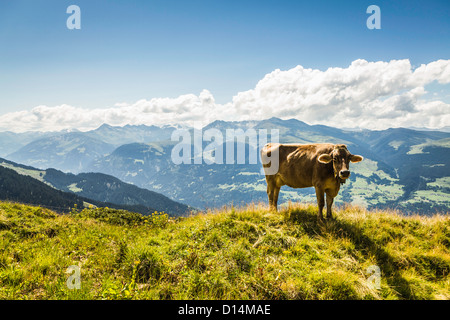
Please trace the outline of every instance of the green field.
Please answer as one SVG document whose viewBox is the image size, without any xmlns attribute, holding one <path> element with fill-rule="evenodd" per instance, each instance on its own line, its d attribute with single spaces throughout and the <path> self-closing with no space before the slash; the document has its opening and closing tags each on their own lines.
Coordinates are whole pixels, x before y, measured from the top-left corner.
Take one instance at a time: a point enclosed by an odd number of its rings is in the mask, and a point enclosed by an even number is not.
<svg viewBox="0 0 450 320">
<path fill-rule="evenodd" d="M 335 213 L 336 220 L 318 222 L 315 206 L 290 204 L 279 213 L 269 212 L 265 206 L 251 205 L 244 208 L 229 208 L 174 220 L 161 213 L 154 213 L 148 216 L 105 208 L 74 210 L 69 215 L 59 215 L 47 209 L 0 201 L 0 299 L 437 299 L 450 299 L 450 217 L 446 215 L 404 217 L 392 211 L 368 211 L 359 207 L 346 206 Z M 80 270 L 80 289 L 73 288 L 73 277 L 71 265 Z"/>
</svg>

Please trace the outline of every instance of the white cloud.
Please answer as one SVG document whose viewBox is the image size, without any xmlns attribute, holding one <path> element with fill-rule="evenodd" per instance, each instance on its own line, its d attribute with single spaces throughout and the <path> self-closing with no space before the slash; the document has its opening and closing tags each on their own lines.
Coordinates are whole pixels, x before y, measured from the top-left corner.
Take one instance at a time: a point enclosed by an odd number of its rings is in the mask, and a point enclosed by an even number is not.
<svg viewBox="0 0 450 320">
<path fill-rule="evenodd" d="M 267 75 L 256 85 L 255 89 L 240 93 L 233 98 L 233 104 L 240 114 L 251 114 L 263 117 L 277 116 L 286 117 L 294 117 L 310 123 L 319 123 L 339 127 L 361 127 L 373 129 L 380 129 L 395 126 L 410 126 L 406 119 L 417 119 L 417 126 L 432 127 L 444 126 L 450 124 L 447 117 L 442 114 L 436 116 L 433 108 L 438 108 L 446 114 L 450 114 L 450 105 L 439 101 L 432 103 L 421 99 L 426 93 L 424 86 L 436 80 L 442 84 L 450 82 L 450 60 L 440 60 L 421 66 L 413 71 L 409 60 L 395 60 L 388 62 L 368 62 L 364 60 L 356 60 L 347 68 L 330 68 L 325 71 L 306 69 L 300 66 L 286 71 L 277 70 Z M 425 104 L 430 107 L 424 108 Z"/>
<path fill-rule="evenodd" d="M 300 66 L 285 71 L 275 70 L 260 80 L 254 89 L 238 93 L 228 104 L 217 104 L 209 91 L 203 90 L 198 96 L 193 94 L 183 95 L 175 99 L 163 98 L 143 99 L 131 104 L 119 103 L 110 108 L 100 109 L 86 109 L 65 105 L 53 107 L 38 106 L 29 111 L 14 112 L 0 116 L 0 129 L 15 131 L 40 130 L 45 131 L 75 128 L 82 130 L 94 129 L 104 123 L 114 125 L 137 124 L 158 125 L 179 123 L 190 125 L 200 122 L 205 124 L 215 120 L 253 120 L 264 119 L 274 116 L 282 118 L 296 118 L 312 124 L 322 124 L 338 127 L 357 127 L 373 129 L 382 129 L 390 127 L 421 127 L 438 128 L 450 125 L 450 105 L 442 101 L 425 99 L 425 86 L 435 81 L 440 84 L 450 84 L 450 60 L 439 60 L 413 69 L 408 59 L 400 60 L 370 62 L 363 60 L 355 60 L 346 68 L 330 68 L 324 71 L 304 68 Z"/>
</svg>

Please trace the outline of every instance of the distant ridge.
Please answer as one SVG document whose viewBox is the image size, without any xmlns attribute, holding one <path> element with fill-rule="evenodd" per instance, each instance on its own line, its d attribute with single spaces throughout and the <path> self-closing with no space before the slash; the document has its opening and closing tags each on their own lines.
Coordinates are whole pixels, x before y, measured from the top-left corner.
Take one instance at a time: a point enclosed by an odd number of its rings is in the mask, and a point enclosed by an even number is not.
<svg viewBox="0 0 450 320">
<path fill-rule="evenodd" d="M 173 201 L 161 194 L 125 183 L 114 177 L 100 173 L 85 173 L 77 175 L 65 173 L 54 169 L 40 170 L 33 167 L 19 164 L 0 158 L 0 169 L 6 169 L 2 176 L 4 188 L 2 199 L 49 206 L 56 202 L 61 203 L 62 207 L 73 206 L 74 202 L 80 207 L 86 202 L 99 206 L 107 206 L 113 208 L 119 208 L 146 214 L 156 211 L 164 212 L 174 216 L 185 215 L 194 209 L 186 205 Z M 43 194 L 36 198 L 35 194 Z M 16 182 L 12 182 L 14 178 Z"/>
<path fill-rule="evenodd" d="M 33 178 L 19 174 L 13 170 L 0 166 L 0 200 L 19 202 L 21 203 L 46 207 L 60 213 L 68 213 L 72 208 L 76 207 L 81 209 L 90 205 L 101 207 L 108 207 L 127 210 L 144 214 L 148 214 L 156 210 L 155 209 L 139 205 L 119 205 L 106 202 L 102 202 L 78 196 L 74 194 L 57 190 Z"/>
<path fill-rule="evenodd" d="M 0 144 L 12 148 L 16 140 L 17 149 L 12 153 L 16 157 L 7 159 L 44 169 L 51 168 L 73 173 L 96 172 L 113 176 L 124 182 L 165 195 L 172 200 L 200 209 L 215 208 L 232 203 L 240 205 L 250 202 L 267 202 L 265 178 L 259 174 L 261 164 L 223 165 L 210 164 L 175 165 L 171 158 L 171 152 L 176 142 L 170 140 L 171 134 L 178 126 L 162 126 L 130 125 L 119 127 L 105 124 L 94 130 L 74 133 L 63 132 L 59 135 L 70 139 L 57 139 L 57 132 L 47 136 L 36 133 L 36 140 L 30 142 L 30 135 L 0 134 Z M 202 128 L 203 132 L 210 128 L 219 129 L 224 135 L 227 129 L 242 129 L 244 133 L 250 128 L 256 131 L 278 129 L 281 143 L 308 143 L 325 142 L 346 144 L 351 152 L 365 156 L 363 163 L 351 165 L 351 177 L 336 199 L 336 204 L 350 203 L 360 205 L 370 209 L 383 209 L 394 208 L 410 215 L 418 211 L 423 215 L 450 211 L 450 133 L 441 131 L 394 128 L 383 130 L 345 130 L 323 125 L 312 125 L 295 118 L 285 120 L 273 117 L 263 120 L 229 121 L 217 120 Z M 280 202 L 315 202 L 315 196 L 313 188 L 299 189 L 286 188 L 281 194 Z M 80 195 L 91 187 L 81 188 L 82 180 L 64 186 Z M 97 150 L 98 140 L 112 148 L 95 154 L 89 152 Z M 84 136 L 84 144 L 78 144 L 76 134 Z M 123 198 L 124 202 L 131 204 L 133 200 Z M 74 144 L 77 148 L 66 148 Z M 21 144 L 28 140 L 26 147 Z M 60 143 L 51 145 L 51 141 Z M 209 144 L 204 141 L 203 147 Z"/>
</svg>

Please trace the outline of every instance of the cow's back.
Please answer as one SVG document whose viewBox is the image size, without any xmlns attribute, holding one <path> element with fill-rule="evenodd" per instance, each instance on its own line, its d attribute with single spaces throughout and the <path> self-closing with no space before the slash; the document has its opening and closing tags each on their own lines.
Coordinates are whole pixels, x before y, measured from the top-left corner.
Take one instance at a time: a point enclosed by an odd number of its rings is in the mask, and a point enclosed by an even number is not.
<svg viewBox="0 0 450 320">
<path fill-rule="evenodd" d="M 273 152 L 275 148 L 278 149 L 279 155 L 279 168 L 278 172 L 274 177 L 278 185 L 286 185 L 295 188 L 313 187 L 315 180 L 322 179 L 321 176 L 328 174 L 329 169 L 327 165 L 318 162 L 317 157 L 324 153 L 329 153 L 333 150 L 334 144 L 268 144 L 263 148 L 261 153 Z"/>
</svg>

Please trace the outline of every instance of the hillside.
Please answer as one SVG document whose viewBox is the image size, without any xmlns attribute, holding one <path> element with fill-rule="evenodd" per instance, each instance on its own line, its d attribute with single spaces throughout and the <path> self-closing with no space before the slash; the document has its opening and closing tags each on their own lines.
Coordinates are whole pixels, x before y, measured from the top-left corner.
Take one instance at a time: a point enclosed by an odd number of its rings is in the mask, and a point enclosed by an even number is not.
<svg viewBox="0 0 450 320">
<path fill-rule="evenodd" d="M 156 213 L 149 217 L 111 209 L 89 209 L 60 216 L 47 209 L 0 201 L 0 299 L 450 299 L 450 216 L 421 217 L 417 216 L 404 217 L 393 212 L 377 211 L 372 212 L 356 207 L 346 207 L 336 212 L 336 220 L 323 223 L 317 222 L 315 206 L 292 206 L 279 213 L 268 212 L 266 208 L 255 205 L 240 209 L 230 208 L 170 221 L 166 215 Z M 80 289 L 68 289 L 66 282 L 70 275 L 65 272 L 73 265 L 80 267 Z M 380 277 L 373 278 L 378 267 Z M 376 278 L 380 280 L 378 289 Z"/>
<path fill-rule="evenodd" d="M 7 131 L 3 132 L 0 132 L 0 142 L 1 140 L 0 149 L 0 157 L 3 157 L 18 150 L 26 145 L 31 142 L 43 138 L 47 137 L 48 138 L 55 135 L 60 135 L 68 131 L 52 132 L 37 132 L 33 131 L 21 133 L 18 133 Z"/>
<path fill-rule="evenodd" d="M 68 172 L 77 173 L 81 172 L 95 160 L 110 153 L 116 148 L 124 144 L 137 142 L 144 143 L 170 139 L 171 134 L 175 127 L 169 126 L 160 127 L 143 125 L 135 126 L 128 125 L 121 127 L 115 127 L 105 124 L 96 129 L 85 132 L 76 131 L 74 132 L 28 132 L 24 133 L 0 132 L 0 142 L 4 145 L 0 147 L 0 156 L 5 157 L 13 161 L 44 169 L 49 168 L 54 168 Z"/>
<path fill-rule="evenodd" d="M 58 190 L 47 184 L 29 176 L 25 175 L 19 174 L 14 170 L 0 166 L 0 200 L 6 200 L 43 206 L 54 210 L 61 213 L 68 212 L 75 206 L 79 208 L 94 206 L 104 207 L 107 206 L 112 208 L 130 210 L 134 212 L 138 212 L 144 214 L 151 214 L 155 209 L 141 205 L 132 205 L 118 204 L 100 201 L 79 196 L 73 193 L 65 192 Z"/>
<path fill-rule="evenodd" d="M 109 153 L 114 150 L 114 146 L 97 139 L 91 137 L 81 132 L 70 132 L 39 139 L 33 141 L 13 153 L 8 155 L 7 158 L 15 162 L 22 163 L 32 166 L 44 169 L 49 168 L 57 168 L 64 171 L 77 173 L 93 161 L 102 156 Z"/>
<path fill-rule="evenodd" d="M 54 169 L 41 170 L 33 167 L 19 164 L 0 158 L 0 167 L 11 169 L 21 175 L 28 176 L 37 180 L 49 186 L 61 191 L 75 194 L 80 197 L 91 199 L 90 201 L 105 202 L 115 204 L 110 206 L 114 208 L 118 206 L 131 211 L 133 207 L 135 211 L 146 214 L 155 210 L 159 211 L 163 211 L 173 216 L 186 215 L 193 209 L 183 204 L 174 201 L 161 194 L 126 183 L 121 181 L 115 177 L 99 173 L 83 173 L 76 175 L 64 172 Z M 29 203 L 45 205 L 45 203 L 41 202 L 32 202 L 23 198 L 13 198 L 3 198 Z M 44 199 L 52 199 L 48 197 Z M 34 185 L 39 185 L 34 182 Z M 12 192 L 7 191 L 8 194 Z"/>
<path fill-rule="evenodd" d="M 73 192 L 78 195 L 90 198 L 95 200 L 109 202 L 124 205 L 140 205 L 154 208 L 159 211 L 163 211 L 173 216 L 188 215 L 193 208 L 178 202 L 174 201 L 159 193 L 138 187 L 129 183 L 125 183 L 118 179 L 109 175 L 98 173 L 81 173 L 77 175 L 69 174 L 53 169 L 47 169 L 43 178 L 46 182 L 50 183 L 58 189 L 69 192 Z"/>
</svg>

